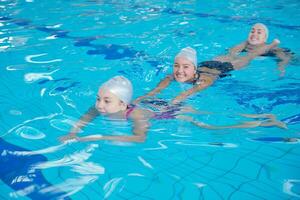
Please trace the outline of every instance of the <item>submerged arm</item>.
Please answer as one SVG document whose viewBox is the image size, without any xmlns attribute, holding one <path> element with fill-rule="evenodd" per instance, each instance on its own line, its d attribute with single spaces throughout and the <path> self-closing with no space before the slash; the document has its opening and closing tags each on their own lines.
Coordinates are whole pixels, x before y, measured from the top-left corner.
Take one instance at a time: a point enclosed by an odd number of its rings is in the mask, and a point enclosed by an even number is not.
<svg viewBox="0 0 300 200">
<path fill-rule="evenodd" d="M 285 51 L 281 48 L 277 48 L 274 52 L 275 52 L 276 57 L 279 58 L 279 62 L 277 63 L 278 67 L 278 69 L 281 73 L 281 75 L 284 75 L 286 66 L 288 64 L 292 57 L 292 54 L 288 52 L 283 52 Z"/>
<path fill-rule="evenodd" d="M 246 40 L 245 42 L 243 42 L 229 49 L 229 54 L 231 55 L 235 55 L 239 53 L 245 49 L 247 44 Z"/>
<path fill-rule="evenodd" d="M 94 106 L 93 106 L 82 116 L 81 116 L 79 120 L 74 124 L 69 133 L 69 134 L 60 138 L 61 141 L 65 141 L 70 139 L 74 139 L 76 136 L 82 129 L 85 126 L 94 119 L 98 116 L 98 112 Z"/>
<path fill-rule="evenodd" d="M 278 39 L 275 39 L 271 42 L 273 43 L 267 44 L 262 47 L 257 48 L 256 50 L 250 53 L 249 52 L 249 56 L 251 59 L 255 59 L 254 58 L 262 55 L 267 53 L 274 48 L 276 48 L 280 42 Z"/>
<path fill-rule="evenodd" d="M 148 117 L 149 119 L 150 115 L 151 114 L 143 110 L 134 110 L 130 116 L 133 121 L 133 135 L 99 135 L 101 134 L 92 135 L 84 137 L 77 137 L 76 139 L 79 141 L 88 141 L 107 140 L 113 141 L 128 142 L 144 142 L 146 138 L 146 133 L 148 129 L 149 125 Z"/>
<path fill-rule="evenodd" d="M 93 135 L 89 135 L 91 136 L 79 137 L 75 138 L 79 141 L 90 141 L 107 140 L 113 141 L 128 142 L 144 142 L 145 138 L 144 136 L 135 135 L 127 136 L 126 135 L 120 136 L 111 136 Z"/>
<path fill-rule="evenodd" d="M 183 92 L 175 98 L 172 100 L 172 104 L 176 104 L 179 103 L 185 99 L 189 96 L 193 94 L 198 92 L 199 91 L 206 89 L 208 87 L 213 84 L 214 80 L 214 78 L 209 79 L 203 80 L 204 81 L 200 84 L 195 85 L 194 87 Z"/>
<path fill-rule="evenodd" d="M 136 104 L 140 102 L 142 100 L 150 96 L 153 96 L 158 93 L 162 90 L 166 88 L 169 85 L 173 78 L 172 75 L 170 75 L 168 76 L 161 81 L 156 87 L 145 95 L 139 97 L 135 100 L 134 101 L 133 103 Z"/>
</svg>

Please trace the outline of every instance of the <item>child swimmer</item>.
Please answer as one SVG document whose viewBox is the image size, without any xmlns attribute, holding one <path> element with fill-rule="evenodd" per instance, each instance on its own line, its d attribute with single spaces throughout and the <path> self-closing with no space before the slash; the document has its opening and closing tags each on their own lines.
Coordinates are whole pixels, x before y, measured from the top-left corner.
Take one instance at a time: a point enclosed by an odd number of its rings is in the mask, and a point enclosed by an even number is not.
<svg viewBox="0 0 300 200">
<path fill-rule="evenodd" d="M 144 142 L 146 138 L 146 134 L 150 125 L 149 120 L 152 119 L 178 119 L 189 122 L 202 128 L 211 129 L 241 128 L 252 128 L 260 126 L 278 126 L 282 128 L 280 123 L 274 118 L 274 119 L 267 116 L 254 117 L 249 115 L 244 117 L 257 118 L 267 118 L 269 119 L 264 121 L 242 122 L 244 123 L 228 126 L 214 126 L 195 121 L 193 118 L 183 115 L 183 113 L 180 109 L 168 110 L 157 112 L 148 109 L 144 109 L 138 106 L 135 106 L 131 104 L 133 89 L 131 82 L 126 78 L 122 76 L 116 76 L 101 85 L 98 91 L 97 98 L 95 105 L 90 108 L 74 125 L 71 129 L 69 134 L 60 138 L 63 141 L 71 140 L 84 141 L 106 140 L 126 142 Z M 100 115 L 106 116 L 111 119 L 129 120 L 133 120 L 132 135 L 103 135 L 97 134 L 81 137 L 77 136 L 80 131 L 90 122 Z"/>
<path fill-rule="evenodd" d="M 150 111 L 141 109 L 130 105 L 131 100 L 133 91 L 131 82 L 126 78 L 122 76 L 115 76 L 106 82 L 99 88 L 95 105 L 90 108 L 80 119 L 73 127 L 70 132 L 67 136 L 61 138 L 62 141 L 73 139 L 80 141 L 107 140 L 113 140 L 127 142 L 143 142 L 145 139 L 145 135 L 148 129 L 149 125 L 148 119 L 151 118 L 152 114 Z M 107 116 L 108 118 L 117 119 L 122 119 L 120 120 L 128 119 L 133 121 L 133 135 L 125 135 L 121 136 L 117 135 L 92 135 L 84 137 L 77 137 L 77 135 L 81 130 L 85 126 L 100 115 Z"/>
<path fill-rule="evenodd" d="M 171 82 L 176 81 L 182 83 L 189 83 L 193 85 L 193 87 L 179 94 L 173 99 L 171 103 L 174 104 L 180 103 L 191 95 L 196 93 L 209 87 L 218 79 L 227 76 L 230 71 L 241 69 L 250 63 L 255 57 L 274 54 L 281 60 L 278 64 L 281 71 L 284 71 L 284 66 L 289 62 L 289 55 L 283 52 L 283 49 L 277 47 L 280 42 L 278 39 L 274 39 L 272 43 L 266 44 L 268 37 L 268 30 L 266 26 L 260 23 L 256 23 L 252 28 L 246 41 L 230 49 L 228 54 L 216 57 L 209 61 L 201 62 L 197 65 L 197 54 L 195 49 L 188 47 L 181 49 L 179 53 L 175 56 L 172 75 L 168 75 L 162 80 L 161 80 L 155 88 L 146 94 L 136 99 L 133 103 L 138 103 L 145 99 L 156 95 L 169 86 Z"/>
</svg>

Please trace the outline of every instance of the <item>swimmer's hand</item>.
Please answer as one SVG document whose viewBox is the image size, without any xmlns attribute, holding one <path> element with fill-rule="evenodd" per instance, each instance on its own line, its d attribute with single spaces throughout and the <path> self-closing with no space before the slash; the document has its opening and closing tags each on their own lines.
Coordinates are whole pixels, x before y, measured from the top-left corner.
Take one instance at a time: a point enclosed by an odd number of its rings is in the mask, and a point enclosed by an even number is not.
<svg viewBox="0 0 300 200">
<path fill-rule="evenodd" d="M 99 134 L 94 134 L 96 135 L 91 135 L 83 137 L 78 137 L 76 138 L 78 142 L 79 141 L 83 142 L 88 141 L 93 141 L 100 140 L 104 137 L 103 136 Z"/>
<path fill-rule="evenodd" d="M 180 95 L 178 96 L 171 101 L 171 104 L 174 105 L 180 105 L 180 104 L 185 97 L 182 96 L 184 95 Z"/>
<path fill-rule="evenodd" d="M 59 139 L 61 142 L 65 142 L 71 140 L 77 140 L 77 138 L 76 134 L 72 133 L 69 134 L 65 136 L 60 137 Z"/>
<path fill-rule="evenodd" d="M 280 40 L 276 38 L 276 39 L 273 40 L 272 43 L 277 45 L 280 44 Z"/>
</svg>

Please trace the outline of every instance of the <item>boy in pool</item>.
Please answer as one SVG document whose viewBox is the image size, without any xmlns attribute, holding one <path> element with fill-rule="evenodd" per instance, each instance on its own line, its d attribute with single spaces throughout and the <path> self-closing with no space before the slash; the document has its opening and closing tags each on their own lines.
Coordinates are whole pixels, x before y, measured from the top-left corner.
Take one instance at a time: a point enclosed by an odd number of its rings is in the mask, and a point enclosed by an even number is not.
<svg viewBox="0 0 300 200">
<path fill-rule="evenodd" d="M 213 129 L 238 128 L 251 128 L 261 126 L 278 126 L 282 128 L 280 122 L 268 116 L 264 116 L 260 115 L 259 118 L 264 118 L 266 119 L 262 121 L 242 122 L 244 123 L 228 126 L 214 126 L 195 121 L 193 118 L 183 115 L 180 109 L 167 110 L 159 112 L 143 109 L 130 104 L 132 96 L 132 85 L 129 80 L 122 76 L 116 76 L 106 82 L 99 88 L 97 98 L 96 104 L 90 108 L 86 114 L 82 116 L 78 122 L 73 126 L 70 132 L 67 136 L 61 137 L 61 141 L 64 141 L 72 139 L 79 141 L 109 140 L 125 142 L 144 142 L 146 138 L 146 133 L 149 127 L 149 119 L 175 119 L 175 118 L 190 122 L 202 128 Z M 133 135 L 125 135 L 121 136 L 117 135 L 101 135 L 97 134 L 84 137 L 78 137 L 77 135 L 81 130 L 85 126 L 99 115 L 104 115 L 110 118 L 123 120 L 126 119 L 133 121 Z M 252 118 L 258 118 L 258 117 L 249 116 Z"/>
</svg>

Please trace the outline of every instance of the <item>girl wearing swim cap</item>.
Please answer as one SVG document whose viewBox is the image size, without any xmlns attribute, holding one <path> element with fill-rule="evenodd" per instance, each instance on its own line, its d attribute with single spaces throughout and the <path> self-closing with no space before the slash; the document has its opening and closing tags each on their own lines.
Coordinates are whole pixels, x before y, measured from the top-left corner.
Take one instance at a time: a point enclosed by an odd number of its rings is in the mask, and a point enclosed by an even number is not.
<svg viewBox="0 0 300 200">
<path fill-rule="evenodd" d="M 153 96 L 158 93 L 162 90 L 169 86 L 169 84 L 173 81 L 175 81 L 183 83 L 189 83 L 194 85 L 192 88 L 179 94 L 179 95 L 172 100 L 173 105 L 174 104 L 178 103 L 192 94 L 203 88 L 201 85 L 201 89 L 197 83 L 197 78 L 196 74 L 197 68 L 197 55 L 196 50 L 190 47 L 186 47 L 186 48 L 181 49 L 179 53 L 175 56 L 173 68 L 173 73 L 162 80 L 157 86 L 157 87 L 145 95 L 138 98 L 133 102 L 136 104 L 149 96 Z"/>
<path fill-rule="evenodd" d="M 98 91 L 95 105 L 90 108 L 85 115 L 81 117 L 79 121 L 74 125 L 70 132 L 67 136 L 61 138 L 62 141 L 73 139 L 80 141 L 105 140 L 114 140 L 126 142 L 143 142 L 145 139 L 145 135 L 149 126 L 148 119 L 154 115 L 150 111 L 141 109 L 135 107 L 130 104 L 131 102 L 133 90 L 131 82 L 126 78 L 122 76 L 116 76 L 101 85 Z M 117 135 L 116 136 L 112 135 L 92 135 L 84 137 L 76 137 L 83 127 L 100 115 L 103 115 L 115 119 L 129 119 L 133 121 L 133 135 L 125 135 L 121 136 Z"/>
<path fill-rule="evenodd" d="M 258 23 L 253 25 L 246 41 L 230 49 L 228 54 L 216 57 L 209 61 L 200 62 L 197 67 L 197 55 L 195 50 L 190 47 L 183 48 L 175 57 L 173 68 L 173 74 L 166 77 L 152 90 L 145 95 L 137 98 L 134 102 L 136 104 L 148 97 L 153 96 L 165 89 L 173 81 L 188 83 L 194 84 L 192 88 L 183 92 L 174 98 L 171 103 L 173 104 L 179 103 L 191 95 L 210 86 L 218 79 L 229 75 L 229 71 L 240 69 L 249 64 L 251 60 L 259 56 L 263 56 L 272 53 L 281 60 L 278 64 L 280 71 L 284 72 L 284 66 L 289 62 L 291 55 L 287 53 L 284 53 L 282 49 L 277 47 L 280 42 L 278 39 L 274 39 L 271 44 L 266 44 L 269 34 L 267 27 L 263 23 Z M 245 55 L 241 55 L 242 51 L 247 53 Z"/>
<path fill-rule="evenodd" d="M 133 91 L 131 82 L 126 78 L 122 76 L 115 76 L 106 82 L 100 87 L 98 91 L 96 104 L 95 106 L 98 111 L 102 114 L 110 114 L 117 113 L 121 111 L 123 112 L 127 110 L 130 104 L 132 96 Z"/>
<path fill-rule="evenodd" d="M 175 119 L 175 118 L 192 123 L 197 126 L 208 129 L 244 128 L 251 128 L 259 126 L 279 126 L 281 125 L 278 120 L 270 119 L 263 121 L 243 122 L 239 124 L 228 126 L 215 126 L 196 121 L 189 116 L 185 116 L 179 109 L 173 111 L 169 110 L 162 112 L 156 112 L 144 109 L 131 105 L 131 100 L 133 91 L 131 82 L 123 76 L 116 76 L 106 82 L 99 88 L 95 105 L 88 110 L 72 128 L 68 135 L 60 138 L 61 141 L 73 140 L 82 141 L 110 140 L 114 141 L 129 142 L 144 142 L 146 138 L 146 133 L 149 127 L 149 119 Z M 86 125 L 100 115 L 104 115 L 111 119 L 132 120 L 133 124 L 132 135 L 103 135 L 97 134 L 81 137 L 76 136 Z M 261 114 L 260 116 L 255 118 L 262 118 Z"/>
<path fill-rule="evenodd" d="M 223 56 L 219 56 L 213 59 L 215 61 L 224 62 L 228 62 L 232 64 L 234 69 L 237 70 L 242 68 L 247 65 L 250 61 L 259 56 L 268 56 L 276 57 L 280 60 L 277 65 L 281 73 L 280 75 L 284 75 L 284 71 L 285 67 L 291 58 L 291 54 L 287 52 L 287 51 L 277 46 L 281 43 L 278 39 L 274 39 L 271 44 L 267 44 L 267 40 L 269 36 L 269 31 L 266 25 L 259 23 L 255 23 L 251 28 L 249 32 L 247 40 L 237 45 L 229 50 L 228 54 Z M 243 52 L 247 52 L 245 56 L 239 55 Z"/>
</svg>

